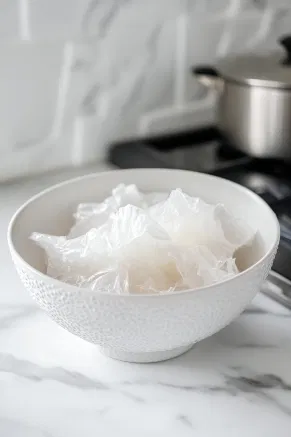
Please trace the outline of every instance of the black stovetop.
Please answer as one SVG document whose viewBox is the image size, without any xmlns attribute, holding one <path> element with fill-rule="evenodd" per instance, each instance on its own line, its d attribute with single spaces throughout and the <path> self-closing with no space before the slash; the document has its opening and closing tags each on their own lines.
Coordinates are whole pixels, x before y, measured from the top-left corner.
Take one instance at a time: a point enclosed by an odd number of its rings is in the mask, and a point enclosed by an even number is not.
<svg viewBox="0 0 291 437">
<path fill-rule="evenodd" d="M 252 190 L 262 197 L 272 208 L 278 216 L 281 227 L 281 240 L 279 250 L 273 268 L 278 273 L 291 280 L 291 162 L 289 165 L 281 161 L 254 159 L 237 151 L 223 139 L 215 127 L 209 127 L 186 132 L 138 140 L 125 141 L 113 144 L 109 150 L 109 162 L 120 168 L 176 168 L 214 174 L 238 183 Z"/>
</svg>

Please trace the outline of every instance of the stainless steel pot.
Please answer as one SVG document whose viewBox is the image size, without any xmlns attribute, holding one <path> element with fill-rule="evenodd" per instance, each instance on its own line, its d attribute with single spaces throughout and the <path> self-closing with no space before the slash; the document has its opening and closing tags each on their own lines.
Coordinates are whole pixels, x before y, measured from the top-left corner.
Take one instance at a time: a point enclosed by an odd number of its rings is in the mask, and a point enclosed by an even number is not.
<svg viewBox="0 0 291 437">
<path fill-rule="evenodd" d="M 226 58 L 217 65 L 216 69 L 201 66 L 193 69 L 194 73 L 203 84 L 212 89 L 218 94 L 218 108 L 217 115 L 218 127 L 228 140 L 240 150 L 252 156 L 264 158 L 285 158 L 291 161 L 291 36 L 280 39 L 281 43 L 285 49 L 285 53 L 274 53 L 268 56 L 248 55 Z"/>
</svg>

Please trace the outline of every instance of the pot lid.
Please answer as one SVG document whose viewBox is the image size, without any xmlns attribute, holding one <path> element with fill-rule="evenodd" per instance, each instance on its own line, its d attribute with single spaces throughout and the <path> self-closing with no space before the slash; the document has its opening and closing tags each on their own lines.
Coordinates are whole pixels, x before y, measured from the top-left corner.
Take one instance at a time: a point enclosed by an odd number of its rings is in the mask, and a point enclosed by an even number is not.
<svg viewBox="0 0 291 437">
<path fill-rule="evenodd" d="M 291 36 L 281 38 L 280 42 L 285 49 L 285 54 L 283 51 L 269 54 L 267 55 L 260 55 L 250 54 L 226 58 L 218 63 L 218 71 L 226 78 L 250 85 L 257 86 L 281 88 L 291 88 Z"/>
</svg>

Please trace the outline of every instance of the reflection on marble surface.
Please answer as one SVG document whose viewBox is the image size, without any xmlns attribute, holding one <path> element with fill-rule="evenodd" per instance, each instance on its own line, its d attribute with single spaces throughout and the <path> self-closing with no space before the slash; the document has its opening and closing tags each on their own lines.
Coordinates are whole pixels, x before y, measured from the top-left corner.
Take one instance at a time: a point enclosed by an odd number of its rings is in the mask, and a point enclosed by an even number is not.
<svg viewBox="0 0 291 437">
<path fill-rule="evenodd" d="M 52 322 L 30 299 L 21 285 L 12 265 L 6 245 L 0 246 L 1 274 L 0 315 L 0 436 L 15 437 L 95 437 L 99 435 L 111 437 L 119 435 L 128 437 L 149 436 L 255 437 L 289 437 L 291 426 L 291 318 L 288 310 L 260 295 L 246 311 L 233 323 L 214 336 L 199 343 L 183 356 L 163 363 L 141 365 L 118 362 L 101 355 L 96 347 L 70 334 Z M 95 167 L 77 171 L 45 176 L 40 179 L 1 187 L 0 235 L 4 241 L 8 221 L 15 208 L 34 193 L 60 180 L 101 169 Z"/>
<path fill-rule="evenodd" d="M 291 417 L 290 328 L 290 315 L 279 311 L 247 312 L 231 325 L 213 337 L 198 344 L 188 353 L 174 360 L 158 364 L 136 365 L 113 361 L 99 354 L 96 347 L 74 337 L 57 326 L 32 305 L 21 309 L 2 305 L 0 317 L 0 388 L 0 435 L 29 435 L 59 437 L 67 435 L 74 437 L 83 434 L 90 437 L 100 433 L 105 436 L 124 435 L 151 435 L 187 436 L 194 432 L 204 436 L 248 436 L 270 437 L 279 431 L 282 437 L 290 436 Z"/>
</svg>

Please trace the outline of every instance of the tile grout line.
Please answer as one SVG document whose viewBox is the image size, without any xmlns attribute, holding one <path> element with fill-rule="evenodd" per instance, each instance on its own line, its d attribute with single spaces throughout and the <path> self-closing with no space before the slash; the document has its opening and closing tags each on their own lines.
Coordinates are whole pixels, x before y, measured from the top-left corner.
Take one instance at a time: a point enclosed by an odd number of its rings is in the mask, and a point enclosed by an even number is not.
<svg viewBox="0 0 291 437">
<path fill-rule="evenodd" d="M 81 164 L 83 160 L 84 150 L 83 150 L 84 128 L 84 121 L 82 117 L 78 116 L 77 116 L 74 121 L 73 128 L 73 136 L 72 145 L 73 143 L 71 154 L 71 161 L 73 165 L 73 166 L 77 166 Z"/>
<path fill-rule="evenodd" d="M 74 52 L 74 46 L 72 42 L 67 42 L 64 47 L 63 58 L 62 65 L 60 71 L 60 75 L 58 83 L 58 93 L 56 105 L 55 116 L 53 122 L 51 135 L 54 139 L 58 137 L 62 128 L 63 121 L 67 98 L 68 93 L 70 85 L 70 80 L 72 72 L 72 63 Z"/>
<path fill-rule="evenodd" d="M 175 59 L 175 75 L 174 106 L 178 109 L 183 108 L 185 101 L 185 64 L 187 45 L 187 36 L 188 18 L 186 13 L 182 13 L 176 20 L 176 36 Z"/>
<path fill-rule="evenodd" d="M 29 4 L 29 0 L 18 0 L 18 16 L 19 24 L 18 22 L 19 28 L 19 35 L 22 41 L 31 41 L 30 20 L 29 14 L 30 10 Z"/>
<path fill-rule="evenodd" d="M 261 22 L 257 33 L 253 38 L 248 44 L 247 49 L 252 50 L 253 46 L 257 46 L 262 41 L 263 41 L 271 27 L 275 16 L 273 8 L 268 7 L 263 13 L 261 17 Z"/>
</svg>

